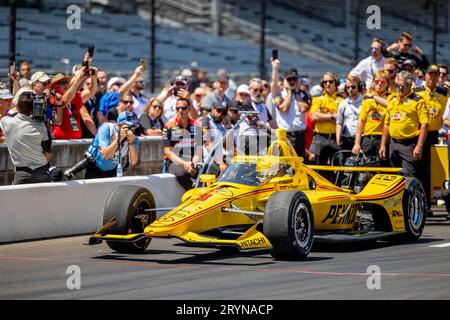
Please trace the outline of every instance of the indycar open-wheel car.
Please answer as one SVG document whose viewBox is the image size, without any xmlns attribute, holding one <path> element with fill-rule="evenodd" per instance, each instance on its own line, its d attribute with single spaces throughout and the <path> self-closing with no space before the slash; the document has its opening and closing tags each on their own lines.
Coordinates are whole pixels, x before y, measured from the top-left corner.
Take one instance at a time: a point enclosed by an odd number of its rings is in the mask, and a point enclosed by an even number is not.
<svg viewBox="0 0 450 320">
<path fill-rule="evenodd" d="M 119 186 L 109 197 L 104 214 L 104 225 L 90 239 L 90 245 L 105 241 L 115 251 L 129 253 L 139 253 L 147 248 L 152 238 L 175 237 L 190 245 L 220 248 L 234 248 L 242 251 L 268 248 L 276 259 L 297 260 L 304 259 L 309 254 L 314 241 L 350 241 L 382 238 L 393 235 L 401 235 L 408 240 L 417 240 L 421 235 L 425 224 L 426 214 L 425 196 L 421 183 L 416 179 L 404 176 L 399 168 L 306 166 L 286 140 L 286 130 L 277 129 L 277 139 L 270 145 L 267 156 L 236 156 L 219 179 L 212 175 L 202 175 L 200 179 L 204 186 L 189 190 L 182 196 L 181 203 L 157 220 L 156 212 L 165 208 L 155 208 L 155 202 L 150 191 L 139 186 Z M 335 185 L 318 174 L 317 170 L 338 173 L 371 173 L 364 179 L 358 179 L 357 187 Z"/>
</svg>

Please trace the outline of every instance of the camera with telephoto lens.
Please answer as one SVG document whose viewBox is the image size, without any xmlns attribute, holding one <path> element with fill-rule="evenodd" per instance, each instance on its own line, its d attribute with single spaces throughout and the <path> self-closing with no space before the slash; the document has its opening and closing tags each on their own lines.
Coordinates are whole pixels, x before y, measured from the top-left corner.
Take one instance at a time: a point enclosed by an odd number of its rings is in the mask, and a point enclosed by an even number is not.
<svg viewBox="0 0 450 320">
<path fill-rule="evenodd" d="M 79 162 L 72 167 L 68 169 L 64 172 L 64 176 L 69 180 L 70 180 L 74 179 L 77 174 L 83 170 L 86 169 L 89 164 L 94 162 L 93 156 L 88 152 L 84 152 L 84 159 Z"/>
<path fill-rule="evenodd" d="M 129 128 L 133 133 L 134 135 L 138 137 L 142 135 L 144 135 L 144 131 L 143 127 L 139 124 L 137 124 L 130 127 Z"/>
<path fill-rule="evenodd" d="M 33 106 L 32 113 L 31 115 L 34 120 L 45 122 L 46 116 L 46 100 L 44 96 L 42 95 L 33 95 Z"/>
</svg>

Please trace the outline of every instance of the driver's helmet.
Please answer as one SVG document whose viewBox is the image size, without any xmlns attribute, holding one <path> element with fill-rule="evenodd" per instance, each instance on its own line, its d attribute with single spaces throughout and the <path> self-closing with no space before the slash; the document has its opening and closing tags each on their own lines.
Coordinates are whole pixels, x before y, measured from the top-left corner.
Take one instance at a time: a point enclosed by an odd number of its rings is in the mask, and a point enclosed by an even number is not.
<svg viewBox="0 0 450 320">
<path fill-rule="evenodd" d="M 278 162 L 279 163 L 269 163 L 259 162 L 256 167 L 256 178 L 261 182 L 271 178 L 276 175 L 282 176 L 282 175 L 286 174 L 287 170 L 286 165 Z"/>
</svg>

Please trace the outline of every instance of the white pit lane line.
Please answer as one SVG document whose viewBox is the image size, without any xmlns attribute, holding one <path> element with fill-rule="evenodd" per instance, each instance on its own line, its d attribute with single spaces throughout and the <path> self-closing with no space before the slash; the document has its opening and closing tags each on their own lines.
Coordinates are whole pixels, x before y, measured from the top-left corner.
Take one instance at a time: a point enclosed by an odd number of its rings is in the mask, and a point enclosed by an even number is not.
<svg viewBox="0 0 450 320">
<path fill-rule="evenodd" d="M 443 248 L 450 247 L 450 242 L 441 244 L 430 245 L 429 247 L 434 248 Z"/>
</svg>

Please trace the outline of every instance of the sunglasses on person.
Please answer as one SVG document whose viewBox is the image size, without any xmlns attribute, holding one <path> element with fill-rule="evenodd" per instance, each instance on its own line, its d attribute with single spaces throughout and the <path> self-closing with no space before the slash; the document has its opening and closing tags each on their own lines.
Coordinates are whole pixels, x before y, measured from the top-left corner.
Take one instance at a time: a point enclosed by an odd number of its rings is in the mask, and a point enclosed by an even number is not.
<svg viewBox="0 0 450 320">
<path fill-rule="evenodd" d="M 134 104 L 134 101 L 132 100 L 122 100 L 120 101 L 126 105 L 130 105 Z"/>
<path fill-rule="evenodd" d="M 230 111 L 234 114 L 238 114 L 239 111 L 238 110 L 234 110 L 230 109 Z"/>
<path fill-rule="evenodd" d="M 186 107 L 178 107 L 174 108 L 177 110 L 175 111 L 181 111 L 179 110 L 186 111 L 188 109 L 187 105 Z"/>
<path fill-rule="evenodd" d="M 383 80 L 376 80 L 373 82 L 377 85 L 387 85 L 387 82 Z"/>
<path fill-rule="evenodd" d="M 347 90 L 350 89 L 354 90 L 358 87 L 355 85 L 351 85 L 349 86 L 345 86 L 345 87 Z"/>
<path fill-rule="evenodd" d="M 289 82 L 297 82 L 298 80 L 298 78 L 296 77 L 290 77 L 285 79 Z"/>
<path fill-rule="evenodd" d="M 442 72 L 438 73 L 442 76 L 447 76 L 448 74 L 449 73 Z"/>
<path fill-rule="evenodd" d="M 408 83 L 398 84 L 398 82 L 395 86 L 400 89 L 400 88 L 403 89 L 407 88 L 409 85 Z"/>
<path fill-rule="evenodd" d="M 405 43 L 407 44 L 403 43 L 404 46 L 407 47 L 412 47 L 412 43 Z"/>
<path fill-rule="evenodd" d="M 264 89 L 262 88 L 258 89 L 254 88 L 255 89 L 250 89 L 254 92 L 260 92 L 260 93 L 264 92 Z"/>
<path fill-rule="evenodd" d="M 334 80 L 324 80 L 323 83 L 326 84 L 331 84 L 335 82 Z"/>
<path fill-rule="evenodd" d="M 395 73 L 395 69 L 384 69 L 390 74 L 394 74 Z"/>
</svg>

